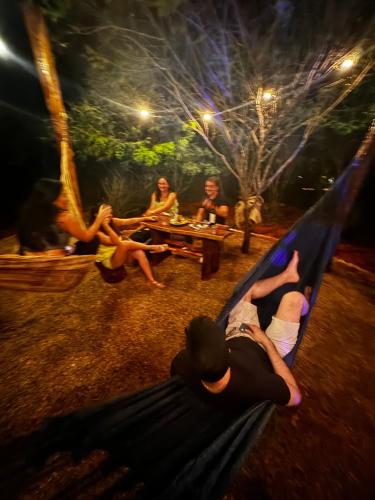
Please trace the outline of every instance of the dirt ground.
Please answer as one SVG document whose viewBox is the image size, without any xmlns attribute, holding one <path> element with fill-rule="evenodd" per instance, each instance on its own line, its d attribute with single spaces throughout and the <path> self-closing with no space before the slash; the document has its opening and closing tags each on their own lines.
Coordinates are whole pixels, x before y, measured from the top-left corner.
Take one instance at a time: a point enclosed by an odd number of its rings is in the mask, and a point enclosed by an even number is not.
<svg viewBox="0 0 375 500">
<path fill-rule="evenodd" d="M 226 241 L 219 273 L 209 281 L 201 281 L 198 261 L 171 256 L 156 267 L 156 276 L 167 284 L 166 290 L 155 289 L 147 285 L 139 269 L 129 267 L 127 280 L 113 286 L 103 282 L 94 266 L 75 290 L 62 293 L 34 293 L 1 290 L 0 378 L 0 439 L 3 443 L 36 430 L 46 417 L 62 414 L 163 380 L 168 377 L 170 360 L 183 345 L 184 327 L 193 315 L 206 314 L 215 317 L 230 296 L 236 283 L 273 243 L 273 239 L 257 236 L 252 239 L 252 253 L 248 256 L 240 254 L 240 235 L 234 235 Z M 332 273 L 325 275 L 320 294 L 298 355 L 294 372 L 303 392 L 303 402 L 297 409 L 280 408 L 274 414 L 255 451 L 250 455 L 226 496 L 227 500 L 267 499 L 373 499 L 374 413 L 374 275 L 336 260 Z M 64 493 L 69 484 L 98 467 L 100 459 L 95 457 L 78 466 L 53 462 L 33 483 L 18 493 L 18 498 L 29 499 L 69 498 Z M 100 479 L 73 498 L 96 498 L 105 488 L 105 479 Z M 8 237 L 1 245 L 2 254 L 9 250 L 14 241 Z M 4 498 L 12 498 L 9 491 Z M 128 498 L 125 494 L 115 498 Z"/>
</svg>

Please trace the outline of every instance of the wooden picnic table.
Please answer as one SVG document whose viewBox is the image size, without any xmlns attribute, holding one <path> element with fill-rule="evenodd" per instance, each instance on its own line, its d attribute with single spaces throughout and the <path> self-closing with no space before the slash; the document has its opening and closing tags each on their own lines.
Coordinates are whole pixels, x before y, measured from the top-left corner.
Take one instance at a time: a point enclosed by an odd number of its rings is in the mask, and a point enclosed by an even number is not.
<svg viewBox="0 0 375 500">
<path fill-rule="evenodd" d="M 184 225 L 172 225 L 170 222 L 171 218 L 169 216 L 159 215 L 156 221 L 148 221 L 143 223 L 145 227 L 150 229 L 153 244 L 169 243 L 171 252 L 172 253 L 189 256 L 202 257 L 203 260 L 201 270 L 201 279 L 204 280 L 210 279 L 211 275 L 219 270 L 220 264 L 220 254 L 222 243 L 226 237 L 232 234 L 228 226 L 219 225 L 202 227 L 199 229 L 192 227 L 193 220 Z M 202 240 L 202 252 L 196 251 L 193 246 L 187 242 L 181 242 L 170 240 L 170 234 L 180 235 Z M 165 251 L 164 253 L 152 254 L 152 263 L 158 263 L 170 253 Z M 194 224 L 200 224 L 195 222 Z"/>
</svg>

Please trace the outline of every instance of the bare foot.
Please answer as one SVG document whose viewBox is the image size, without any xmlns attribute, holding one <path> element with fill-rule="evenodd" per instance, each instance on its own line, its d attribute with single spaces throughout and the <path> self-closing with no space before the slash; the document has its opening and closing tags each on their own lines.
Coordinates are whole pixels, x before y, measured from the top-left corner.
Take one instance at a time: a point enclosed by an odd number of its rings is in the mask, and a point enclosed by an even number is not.
<svg viewBox="0 0 375 500">
<path fill-rule="evenodd" d="M 160 253 L 164 252 L 168 250 L 168 244 L 161 244 L 159 245 L 152 245 L 153 249 L 149 252 L 152 253 Z"/>
<path fill-rule="evenodd" d="M 151 281 L 148 282 L 153 286 L 157 288 L 162 289 L 166 288 L 166 285 L 162 283 L 155 280 Z"/>
<path fill-rule="evenodd" d="M 291 259 L 289 263 L 284 272 L 287 280 L 286 282 L 292 283 L 296 283 L 299 281 L 300 277 L 298 273 L 299 254 L 297 250 L 295 250 Z"/>
</svg>

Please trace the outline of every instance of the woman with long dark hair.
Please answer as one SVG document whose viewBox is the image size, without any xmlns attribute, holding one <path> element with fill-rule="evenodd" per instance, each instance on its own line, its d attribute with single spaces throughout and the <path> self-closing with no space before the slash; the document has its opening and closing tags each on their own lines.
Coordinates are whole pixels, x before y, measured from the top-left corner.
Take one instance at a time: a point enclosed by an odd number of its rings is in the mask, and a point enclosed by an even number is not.
<svg viewBox="0 0 375 500">
<path fill-rule="evenodd" d="M 18 226 L 18 234 L 21 254 L 66 255 L 69 242 L 71 236 L 83 242 L 90 242 L 94 239 L 103 221 L 110 216 L 110 208 L 104 207 L 99 211 L 89 228 L 83 228 L 79 222 L 68 209 L 68 201 L 62 182 L 53 179 L 43 178 L 37 181 L 28 200 L 21 210 Z"/>
<path fill-rule="evenodd" d="M 154 279 L 148 260 L 144 254 L 143 250 L 151 250 L 155 252 L 165 251 L 168 247 L 164 245 L 147 245 L 131 241 L 122 241 L 110 225 L 112 218 L 112 208 L 108 205 L 101 204 L 88 228 L 82 228 L 79 222 L 68 209 L 68 200 L 62 183 L 57 180 L 42 178 L 35 184 L 29 199 L 21 211 L 18 227 L 18 234 L 21 254 L 42 255 L 59 255 L 63 256 L 71 253 L 69 242 L 71 236 L 77 239 L 76 249 L 81 249 L 76 253 L 90 253 L 97 254 L 97 260 L 110 269 L 114 269 L 135 258 L 151 284 L 159 288 L 165 287 Z M 138 222 L 149 217 L 144 217 L 133 219 L 114 219 L 114 223 L 120 226 Z M 82 251 L 82 244 L 93 242 L 92 249 Z M 101 227 L 106 232 L 100 231 Z"/>
<path fill-rule="evenodd" d="M 156 215 L 165 212 L 171 215 L 175 214 L 178 210 L 178 205 L 177 196 L 175 192 L 171 190 L 170 185 L 168 181 L 165 177 L 160 177 L 157 182 L 157 186 L 156 190 L 152 193 L 149 207 L 145 213 L 145 215 Z"/>
</svg>

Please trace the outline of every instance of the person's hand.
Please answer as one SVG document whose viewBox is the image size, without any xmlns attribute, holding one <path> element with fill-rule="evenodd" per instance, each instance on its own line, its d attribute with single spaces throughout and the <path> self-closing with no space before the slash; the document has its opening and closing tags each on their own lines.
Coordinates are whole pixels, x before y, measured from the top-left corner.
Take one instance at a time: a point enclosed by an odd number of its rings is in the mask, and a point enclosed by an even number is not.
<svg viewBox="0 0 375 500">
<path fill-rule="evenodd" d="M 202 206 L 203 208 L 208 209 L 213 208 L 215 206 L 214 201 L 209 198 L 207 198 L 203 201 Z"/>
<path fill-rule="evenodd" d="M 108 223 L 111 221 L 113 215 L 112 212 L 112 207 L 109 205 L 101 205 L 99 209 L 97 217 L 98 217 L 101 223 L 105 222 Z"/>
<path fill-rule="evenodd" d="M 248 332 L 251 338 L 255 341 L 263 345 L 266 343 L 270 340 L 263 330 L 256 325 L 251 324 L 247 324 Z"/>
<path fill-rule="evenodd" d="M 157 219 L 156 216 L 152 216 L 148 215 L 150 216 L 144 216 L 143 219 L 145 221 L 155 221 Z"/>
</svg>

